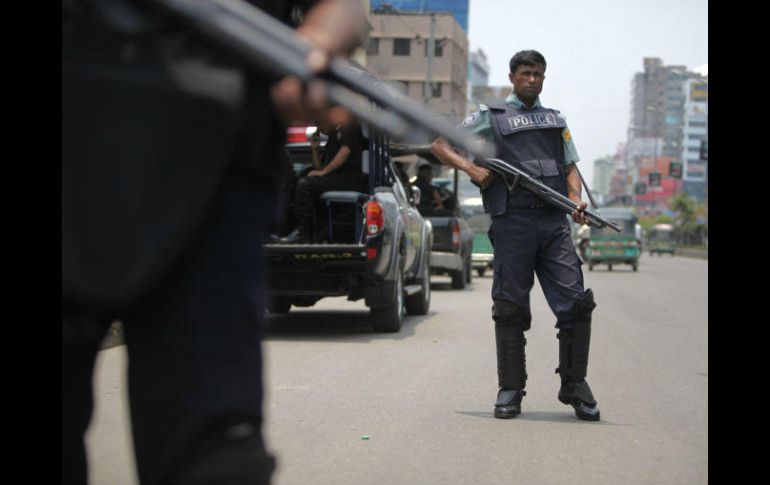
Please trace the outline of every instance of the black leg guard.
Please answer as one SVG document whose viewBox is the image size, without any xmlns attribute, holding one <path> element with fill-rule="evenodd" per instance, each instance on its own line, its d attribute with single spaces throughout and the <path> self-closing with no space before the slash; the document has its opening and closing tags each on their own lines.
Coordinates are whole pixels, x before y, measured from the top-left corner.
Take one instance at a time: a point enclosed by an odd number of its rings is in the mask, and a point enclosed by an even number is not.
<svg viewBox="0 0 770 485">
<path fill-rule="evenodd" d="M 595 421 L 599 419 L 600 414 L 596 402 L 586 380 L 591 330 L 591 315 L 595 305 L 592 292 L 589 288 L 585 293 L 583 298 L 576 303 L 573 309 L 574 319 L 571 329 L 561 329 L 558 335 L 559 343 L 559 367 L 555 371 L 560 374 L 562 383 L 558 396 L 559 401 L 573 406 L 579 419 Z"/>
<path fill-rule="evenodd" d="M 495 302 L 493 310 L 493 318 L 495 322 L 495 328 L 499 390 L 495 407 L 495 417 L 502 418 L 513 418 L 521 412 L 521 401 L 525 393 L 524 389 L 527 377 L 526 372 L 524 347 L 526 343 L 524 332 L 526 321 L 524 312 L 517 306 L 506 301 L 499 300 Z"/>
</svg>

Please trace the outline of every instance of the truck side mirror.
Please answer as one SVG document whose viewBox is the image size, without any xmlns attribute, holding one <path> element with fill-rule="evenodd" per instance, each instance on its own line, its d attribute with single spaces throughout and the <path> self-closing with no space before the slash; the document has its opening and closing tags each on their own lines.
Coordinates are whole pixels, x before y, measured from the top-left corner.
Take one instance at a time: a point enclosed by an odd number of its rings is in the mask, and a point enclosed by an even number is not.
<svg viewBox="0 0 770 485">
<path fill-rule="evenodd" d="M 411 185 L 412 196 L 413 198 L 413 203 L 415 206 L 419 205 L 421 198 L 421 192 L 420 188 L 415 185 Z"/>
</svg>

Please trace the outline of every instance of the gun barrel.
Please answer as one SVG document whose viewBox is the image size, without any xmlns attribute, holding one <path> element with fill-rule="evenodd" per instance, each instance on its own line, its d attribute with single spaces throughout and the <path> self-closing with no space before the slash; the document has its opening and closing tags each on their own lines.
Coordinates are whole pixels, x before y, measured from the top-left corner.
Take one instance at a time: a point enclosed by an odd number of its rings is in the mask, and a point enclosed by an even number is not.
<svg viewBox="0 0 770 485">
<path fill-rule="evenodd" d="M 492 170 L 504 176 L 509 176 L 518 177 L 518 184 L 534 193 L 539 198 L 545 202 L 560 209 L 566 213 L 570 214 L 577 209 L 577 204 L 568 198 L 533 178 L 524 172 L 518 169 L 506 161 L 492 158 L 473 160 L 476 164 L 488 169 Z M 599 227 L 603 227 L 608 226 L 617 232 L 622 232 L 622 228 L 618 224 L 606 220 L 595 212 L 589 209 L 584 209 L 583 212 L 590 224 Z"/>
<path fill-rule="evenodd" d="M 185 20 L 200 32 L 224 47 L 241 54 L 244 58 L 277 75 L 292 75 L 306 83 L 319 81 L 327 84 L 327 94 L 330 100 L 348 109 L 357 117 L 379 128 L 395 139 L 401 139 L 415 132 L 422 132 L 434 138 L 440 136 L 476 157 L 488 157 L 494 155 L 494 147 L 485 140 L 477 136 L 463 131 L 438 116 L 433 116 L 423 107 L 416 107 L 413 102 L 404 96 L 361 74 L 362 70 L 355 67 L 348 61 L 338 58 L 332 59 L 326 72 L 319 74 L 312 73 L 305 63 L 312 46 L 298 37 L 292 29 L 253 6 L 239 0 L 152 0 L 173 15 Z M 372 103 L 384 108 L 378 110 Z"/>
</svg>

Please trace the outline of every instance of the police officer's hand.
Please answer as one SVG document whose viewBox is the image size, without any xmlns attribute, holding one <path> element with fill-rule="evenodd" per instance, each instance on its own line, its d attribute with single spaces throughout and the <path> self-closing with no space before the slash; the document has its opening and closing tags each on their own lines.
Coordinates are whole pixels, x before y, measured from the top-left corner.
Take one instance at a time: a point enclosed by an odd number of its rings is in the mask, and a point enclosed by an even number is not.
<svg viewBox="0 0 770 485">
<path fill-rule="evenodd" d="M 306 175 L 309 177 L 319 177 L 324 176 L 327 174 L 322 170 L 312 170 Z"/>
<path fill-rule="evenodd" d="M 320 133 L 321 132 L 317 131 L 311 136 L 310 146 L 311 144 L 311 149 L 316 150 L 319 148 L 320 144 Z"/>
<path fill-rule="evenodd" d="M 577 206 L 578 206 L 577 210 L 573 211 L 571 215 L 574 222 L 581 224 L 588 224 L 588 221 L 583 211 L 586 209 L 588 204 L 584 201 L 581 200 L 576 202 Z"/>
<path fill-rule="evenodd" d="M 474 165 L 470 170 L 469 168 L 468 174 L 475 183 L 479 185 L 482 189 L 486 188 L 493 180 L 494 176 L 493 172 L 485 168 L 478 166 Z"/>
<path fill-rule="evenodd" d="M 297 29 L 297 34 L 312 47 L 306 61 L 308 68 L 315 73 L 320 73 L 327 69 L 333 56 L 349 56 L 353 49 L 361 45 L 365 34 L 367 23 L 362 3 L 357 0 L 322 0 L 306 13 L 302 24 Z M 329 105 L 323 84 L 319 82 L 311 82 L 305 87 L 298 78 L 287 77 L 276 84 L 271 91 L 272 100 L 280 115 L 286 123 L 326 120 L 335 125 L 348 123 L 352 117 L 348 111 L 338 106 L 334 107 Z"/>
</svg>

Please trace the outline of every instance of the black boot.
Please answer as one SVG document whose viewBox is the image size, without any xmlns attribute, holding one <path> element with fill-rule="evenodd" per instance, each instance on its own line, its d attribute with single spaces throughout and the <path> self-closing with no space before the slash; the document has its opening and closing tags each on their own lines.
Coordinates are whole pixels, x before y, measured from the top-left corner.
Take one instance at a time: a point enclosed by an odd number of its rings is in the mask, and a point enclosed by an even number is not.
<svg viewBox="0 0 770 485">
<path fill-rule="evenodd" d="M 507 419 L 514 418 L 521 413 L 521 402 L 524 395 L 526 395 L 526 391 L 522 390 L 510 389 L 501 388 L 498 393 L 494 411 L 494 418 Z"/>
<path fill-rule="evenodd" d="M 573 406 L 577 417 L 582 420 L 596 421 L 600 420 L 600 412 L 596 401 L 586 380 L 591 328 L 591 314 L 596 305 L 593 300 L 593 293 L 589 288 L 581 300 L 577 302 L 573 311 L 574 315 L 574 321 L 569 329 L 561 329 L 558 334 L 559 344 L 559 367 L 555 370 L 561 376 L 561 386 L 557 398 L 563 403 Z"/>
<path fill-rule="evenodd" d="M 495 321 L 498 379 L 499 389 L 495 405 L 494 414 L 496 418 L 508 419 L 513 418 L 521 413 L 521 400 L 526 393 L 524 389 L 527 377 L 526 372 L 524 347 L 526 343 L 524 335 L 524 330 L 528 323 L 523 311 L 517 306 L 505 301 L 496 301 L 493 310 L 493 317 Z"/>
<path fill-rule="evenodd" d="M 584 380 L 577 383 L 562 381 L 561 387 L 558 394 L 558 398 L 562 403 L 573 406 L 576 415 L 580 420 L 595 421 L 600 420 L 600 411 L 594 398 L 587 382 Z"/>
</svg>

